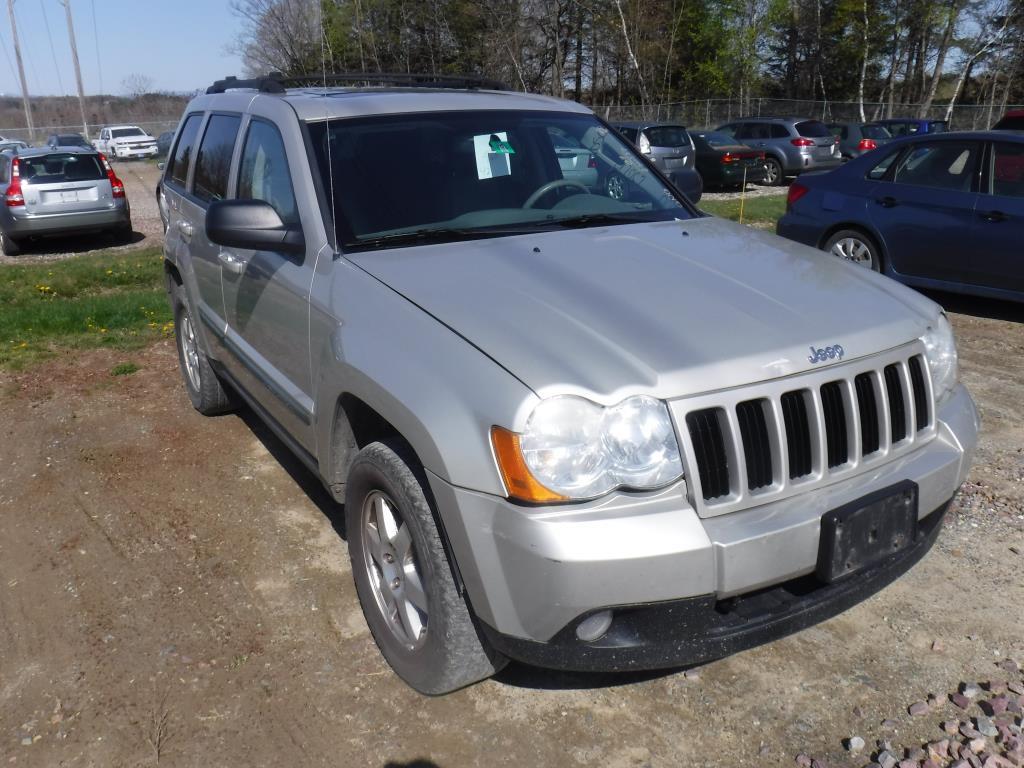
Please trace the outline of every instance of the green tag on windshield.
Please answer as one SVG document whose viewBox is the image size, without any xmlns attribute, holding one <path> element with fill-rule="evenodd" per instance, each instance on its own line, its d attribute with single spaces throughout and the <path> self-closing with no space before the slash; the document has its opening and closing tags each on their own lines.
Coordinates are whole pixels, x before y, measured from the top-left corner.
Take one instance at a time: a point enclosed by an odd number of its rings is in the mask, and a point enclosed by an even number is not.
<svg viewBox="0 0 1024 768">
<path fill-rule="evenodd" d="M 489 147 L 491 151 L 500 154 L 509 154 L 507 155 L 515 154 L 515 151 L 512 147 L 509 142 L 500 140 L 497 136 L 492 136 L 489 143 Z"/>
</svg>

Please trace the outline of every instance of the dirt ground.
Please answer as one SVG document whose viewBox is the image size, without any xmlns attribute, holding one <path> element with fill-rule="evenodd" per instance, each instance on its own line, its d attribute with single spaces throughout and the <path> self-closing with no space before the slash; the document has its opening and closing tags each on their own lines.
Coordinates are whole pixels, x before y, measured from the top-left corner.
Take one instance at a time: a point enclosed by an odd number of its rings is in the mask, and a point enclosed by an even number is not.
<svg viewBox="0 0 1024 768">
<path fill-rule="evenodd" d="M 495 679 L 439 699 L 426 699 L 404 686 L 385 666 L 365 626 L 354 592 L 339 511 L 313 479 L 249 413 L 205 419 L 191 408 L 181 385 L 172 340 L 129 356 L 108 351 L 69 354 L 18 374 L 0 376 L 0 766 L 491 766 L 791 766 L 798 752 L 816 756 L 830 765 L 865 765 L 845 754 L 841 740 L 854 734 L 912 747 L 935 735 L 949 705 L 925 718 L 910 718 L 906 706 L 934 691 L 941 697 L 961 681 L 988 680 L 1004 657 L 1024 662 L 1024 308 L 943 296 L 958 331 L 964 379 L 980 404 L 984 425 L 976 465 L 933 551 L 905 577 L 856 608 L 811 630 L 691 671 L 624 676 L 563 675 L 512 665 Z M 113 377 L 111 367 L 130 358 L 141 367 L 134 375 Z"/>
</svg>

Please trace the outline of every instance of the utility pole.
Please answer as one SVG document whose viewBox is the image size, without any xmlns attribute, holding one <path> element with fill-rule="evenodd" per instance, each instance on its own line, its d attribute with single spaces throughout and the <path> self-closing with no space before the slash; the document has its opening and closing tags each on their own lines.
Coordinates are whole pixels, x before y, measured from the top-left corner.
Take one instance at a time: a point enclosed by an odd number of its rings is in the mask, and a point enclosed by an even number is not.
<svg viewBox="0 0 1024 768">
<path fill-rule="evenodd" d="M 85 107 L 84 92 L 79 60 L 70 4 L 70 0 L 59 0 L 65 9 L 69 37 L 73 61 L 75 69 L 77 88 L 83 128 L 83 137 L 88 140 L 89 136 Z"/>
<path fill-rule="evenodd" d="M 20 48 L 14 11 L 14 0 L 8 0 L 8 7 L 13 39 L 15 53 L 23 96 L 23 100 L 26 119 L 30 142 L 34 141 L 34 130 L 31 112 L 28 90 Z"/>
</svg>

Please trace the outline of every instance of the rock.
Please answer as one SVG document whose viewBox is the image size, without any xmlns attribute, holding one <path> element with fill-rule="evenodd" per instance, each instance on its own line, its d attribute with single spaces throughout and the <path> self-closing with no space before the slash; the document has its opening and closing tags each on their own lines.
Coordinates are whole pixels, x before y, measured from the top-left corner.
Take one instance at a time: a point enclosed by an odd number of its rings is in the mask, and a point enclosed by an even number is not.
<svg viewBox="0 0 1024 768">
<path fill-rule="evenodd" d="M 968 744 L 969 749 L 976 754 L 978 754 L 985 750 L 987 743 L 983 737 L 978 737 L 970 740 Z"/>
<path fill-rule="evenodd" d="M 927 703 L 923 701 L 919 701 L 909 705 L 908 710 L 909 714 L 913 716 L 920 716 L 929 713 L 929 707 Z"/>
<path fill-rule="evenodd" d="M 1024 694 L 1024 683 L 1017 681 L 1012 681 L 1007 684 L 1008 689 L 1013 692 L 1017 694 Z"/>
<path fill-rule="evenodd" d="M 31 736 L 26 736 L 21 738 L 20 742 L 22 746 L 30 746 L 33 744 L 33 740 Z"/>
<path fill-rule="evenodd" d="M 1010 674 L 1017 674 L 1020 670 L 1020 665 L 1015 661 L 1011 659 L 1007 659 L 998 664 L 999 667 Z M 1019 550 L 1016 554 L 1020 554 Z"/>
<path fill-rule="evenodd" d="M 953 720 L 947 720 L 942 723 L 942 730 L 950 734 L 955 734 L 958 732 L 960 724 L 959 721 Z"/>
<path fill-rule="evenodd" d="M 928 759 L 921 763 L 921 768 L 940 768 L 940 764 L 938 762 Z"/>
<path fill-rule="evenodd" d="M 886 719 L 881 722 L 881 727 L 888 730 L 896 730 L 898 727 L 898 723 L 895 721 L 890 719 Z"/>
<path fill-rule="evenodd" d="M 958 760 L 948 768 L 969 768 L 969 764 L 964 760 Z"/>
<path fill-rule="evenodd" d="M 964 695 L 960 693 L 954 693 L 950 695 L 950 701 L 958 707 L 965 710 L 969 708 L 970 704 L 970 700 Z"/>
<path fill-rule="evenodd" d="M 865 742 L 863 738 L 859 736 L 852 736 L 846 740 L 845 746 L 847 750 L 853 754 L 857 754 L 863 750 L 865 746 Z"/>
<path fill-rule="evenodd" d="M 959 732 L 967 739 L 975 739 L 982 735 L 981 733 L 970 725 L 965 723 L 960 725 Z"/>
<path fill-rule="evenodd" d="M 960 692 L 969 699 L 974 699 L 981 695 L 982 692 L 980 687 L 975 683 L 963 683 L 961 686 Z"/>
<path fill-rule="evenodd" d="M 894 768 L 898 765 L 898 760 L 892 753 L 887 750 L 883 750 L 876 758 L 876 762 L 883 768 Z"/>
<path fill-rule="evenodd" d="M 823 760 L 813 759 L 811 764 L 811 768 L 828 768 L 827 764 Z"/>
<path fill-rule="evenodd" d="M 1007 711 L 1009 703 L 1007 697 L 999 695 L 993 698 L 988 701 L 983 703 L 982 707 L 986 710 L 989 715 L 996 715 L 1001 714 Z"/>
<path fill-rule="evenodd" d="M 795 763 L 803 768 L 810 768 L 812 764 L 812 758 L 805 754 L 801 754 L 803 753 L 797 755 L 795 759 Z"/>
<path fill-rule="evenodd" d="M 979 716 L 976 720 L 976 730 L 982 735 L 989 737 L 994 737 L 998 735 L 998 731 L 991 719 L 989 717 Z"/>
<path fill-rule="evenodd" d="M 924 760 L 927 756 L 925 750 L 919 747 L 915 747 L 907 750 L 907 758 L 915 763 Z"/>
<path fill-rule="evenodd" d="M 930 709 L 934 709 L 938 708 L 941 702 L 938 697 L 934 693 L 930 693 L 927 698 L 927 703 Z"/>
<path fill-rule="evenodd" d="M 990 680 L 985 684 L 985 688 L 991 693 L 998 694 L 1005 692 L 1007 685 L 1007 681 L 1003 680 Z"/>
<path fill-rule="evenodd" d="M 694 669 L 689 669 L 684 672 L 683 675 L 684 678 L 691 681 L 700 681 L 700 674 L 698 670 Z"/>
<path fill-rule="evenodd" d="M 899 768 L 920 768 L 920 764 L 915 760 L 909 759 L 905 759 L 898 763 Z"/>
<path fill-rule="evenodd" d="M 927 747 L 928 757 L 936 762 L 948 756 L 950 743 L 948 739 L 943 739 L 939 741 L 929 743 Z"/>
</svg>

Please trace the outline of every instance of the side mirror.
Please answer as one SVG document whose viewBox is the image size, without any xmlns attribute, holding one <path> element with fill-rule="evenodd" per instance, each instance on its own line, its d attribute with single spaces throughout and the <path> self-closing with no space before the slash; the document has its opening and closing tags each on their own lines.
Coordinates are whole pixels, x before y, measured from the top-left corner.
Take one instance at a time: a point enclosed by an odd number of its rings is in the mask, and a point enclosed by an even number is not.
<svg viewBox="0 0 1024 768">
<path fill-rule="evenodd" d="M 292 254 L 304 254 L 305 243 L 302 231 L 298 225 L 290 226 L 285 225 L 276 211 L 269 203 L 259 200 L 225 200 L 211 203 L 206 214 L 206 233 L 209 241 L 222 246 L 254 250 L 274 251 Z"/>
</svg>

